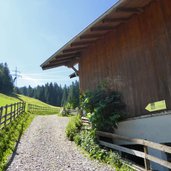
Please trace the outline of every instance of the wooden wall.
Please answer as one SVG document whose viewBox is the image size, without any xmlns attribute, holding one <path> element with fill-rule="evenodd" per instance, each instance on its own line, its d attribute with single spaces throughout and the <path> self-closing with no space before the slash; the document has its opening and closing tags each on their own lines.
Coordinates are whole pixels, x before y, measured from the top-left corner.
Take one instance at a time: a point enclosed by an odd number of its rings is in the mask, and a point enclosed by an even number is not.
<svg viewBox="0 0 171 171">
<path fill-rule="evenodd" d="M 162 100 L 166 100 L 168 109 L 171 109 L 171 0 L 158 0 L 149 5 L 142 14 L 136 15 L 130 19 L 128 23 L 122 25 L 116 30 L 109 33 L 103 38 L 92 45 L 89 49 L 85 51 L 80 60 L 80 74 L 80 84 L 81 90 L 95 89 L 98 84 L 106 80 L 111 88 L 114 90 L 119 91 L 123 94 L 124 100 L 127 106 L 127 111 L 130 117 L 138 116 L 148 114 L 150 113 L 145 110 L 146 105 L 151 102 Z"/>
</svg>

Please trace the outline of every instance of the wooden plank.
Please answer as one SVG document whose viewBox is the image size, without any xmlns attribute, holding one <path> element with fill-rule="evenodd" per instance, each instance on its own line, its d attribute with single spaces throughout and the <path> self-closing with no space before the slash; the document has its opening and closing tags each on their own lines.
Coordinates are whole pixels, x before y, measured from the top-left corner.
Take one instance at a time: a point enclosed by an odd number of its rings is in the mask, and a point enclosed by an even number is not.
<svg viewBox="0 0 171 171">
<path fill-rule="evenodd" d="M 124 140 L 130 142 L 134 142 L 136 144 L 144 145 L 158 150 L 169 153 L 171 154 L 171 147 L 161 144 L 160 144 L 153 142 L 141 139 L 131 138 L 123 136 L 122 136 L 115 134 L 105 132 L 99 131 L 96 132 L 98 136 L 102 136 L 114 139 Z"/>
<path fill-rule="evenodd" d="M 80 36 L 80 39 L 92 39 L 99 38 L 105 35 L 98 33 L 95 34 L 95 33 L 92 34 L 87 34 Z"/>
<path fill-rule="evenodd" d="M 155 1 L 143 10 L 145 11 L 139 15 L 134 15 L 128 22 L 117 27 L 115 31 L 102 35 L 102 39 L 97 41 L 83 53 L 79 63 L 80 71 L 80 88 L 82 92 L 88 90 L 94 90 L 101 82 L 106 81 L 109 85 L 111 90 L 122 92 L 123 98 L 127 108 L 125 118 L 129 118 L 136 116 L 148 115 L 149 113 L 145 111 L 146 102 L 151 102 L 163 99 L 167 100 L 167 106 L 170 111 L 171 107 L 171 92 L 170 90 L 171 60 L 170 56 L 171 52 L 170 43 L 171 45 L 171 24 L 170 20 L 171 12 L 171 4 L 170 0 L 161 1 Z M 116 13 L 116 15 L 109 15 L 104 18 L 124 18 L 130 16 L 122 15 Z M 105 72 L 109 72 L 106 78 L 105 76 Z M 102 64 L 99 59 L 104 59 Z M 95 45 L 99 42 L 99 46 Z M 128 2 L 132 4 L 132 1 Z M 145 1 L 141 1 L 142 4 Z M 108 42 L 105 45 L 104 42 Z M 91 39 L 91 34 L 89 40 Z"/>
<path fill-rule="evenodd" d="M 84 45 L 88 45 L 94 42 L 94 40 L 89 40 L 91 41 L 81 41 L 72 43 L 71 46 L 77 46 Z"/>
<path fill-rule="evenodd" d="M 16 102 L 14 105 L 14 121 L 16 117 Z"/>
<path fill-rule="evenodd" d="M 147 158 L 146 160 L 146 156 L 148 153 L 148 149 L 145 145 L 144 147 L 144 151 L 145 155 L 144 161 L 145 167 L 146 170 L 150 170 L 150 162 Z"/>
<path fill-rule="evenodd" d="M 7 122 L 6 124 L 8 110 L 8 105 L 6 105 L 5 108 L 4 121 L 4 127 L 6 127 L 6 126 Z"/>
<path fill-rule="evenodd" d="M 158 158 L 150 155 L 146 155 L 146 159 L 147 159 L 154 162 L 159 164 L 170 169 L 171 169 L 171 163 L 169 162 Z"/>
<path fill-rule="evenodd" d="M 123 22 L 121 23 L 126 22 L 130 19 L 128 18 L 106 18 L 101 21 L 104 23 L 111 23 L 120 22 L 118 23 Z"/>
<path fill-rule="evenodd" d="M 1 124 L 2 126 L 5 122 L 5 120 L 1 122 Z M 3 127 L 4 127 L 4 126 L 3 125 Z"/>
<path fill-rule="evenodd" d="M 72 57 L 70 58 L 64 59 L 60 59 L 53 61 L 50 62 L 49 65 L 54 65 L 62 63 L 68 62 L 76 57 Z"/>
<path fill-rule="evenodd" d="M 130 149 L 125 147 L 120 146 L 109 143 L 103 141 L 99 141 L 100 144 L 107 147 L 120 151 L 136 156 L 141 158 L 145 158 L 149 160 L 159 164 L 170 169 L 171 169 L 171 163 L 169 162 L 158 158 L 150 155 L 148 154 L 145 155 L 145 153 L 135 150 Z"/>
<path fill-rule="evenodd" d="M 120 8 L 122 7 L 116 9 L 117 13 L 118 12 L 133 13 L 138 13 L 138 14 L 143 12 L 145 10 L 142 8 Z"/>
<path fill-rule="evenodd" d="M 1 122 L 3 111 L 3 107 L 0 107 L 0 124 L 1 126 Z"/>
<path fill-rule="evenodd" d="M 77 51 L 83 50 L 87 47 L 81 47 L 79 48 L 69 48 L 65 50 L 63 50 L 63 53 L 65 53 Z"/>
<path fill-rule="evenodd" d="M 128 148 L 113 144 L 105 142 L 100 140 L 99 142 L 101 146 L 102 145 L 106 147 L 107 147 L 120 151 L 133 155 L 144 159 L 145 157 L 145 156 L 144 152 L 136 151 L 138 150 L 133 150 Z"/>
<path fill-rule="evenodd" d="M 91 27 L 91 31 L 105 31 L 114 30 L 116 28 L 112 26 L 97 26 L 92 28 Z"/>
<path fill-rule="evenodd" d="M 78 56 L 81 54 L 73 52 L 71 53 L 69 53 L 61 54 L 55 57 L 55 59 L 67 57 L 75 56 L 79 55 Z"/>
<path fill-rule="evenodd" d="M 9 123 L 11 123 L 11 118 L 12 117 L 10 117 L 5 120 L 7 121 L 5 122 L 10 121 Z M 11 116 L 11 115 L 10 114 L 10 116 Z"/>
<path fill-rule="evenodd" d="M 11 104 L 10 107 L 10 114 L 11 112 L 10 118 L 10 122 L 12 122 L 13 110 L 13 104 Z"/>
</svg>

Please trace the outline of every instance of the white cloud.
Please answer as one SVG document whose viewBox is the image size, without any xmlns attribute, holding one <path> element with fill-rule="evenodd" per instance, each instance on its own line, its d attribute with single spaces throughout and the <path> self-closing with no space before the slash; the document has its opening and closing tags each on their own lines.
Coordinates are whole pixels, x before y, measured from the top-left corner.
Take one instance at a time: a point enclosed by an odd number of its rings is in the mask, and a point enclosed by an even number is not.
<svg viewBox="0 0 171 171">
<path fill-rule="evenodd" d="M 20 87 L 25 86 L 29 86 L 29 85 L 33 87 L 36 87 L 38 85 L 43 85 L 47 83 L 48 82 L 53 82 L 53 83 L 55 82 L 63 86 L 65 84 L 70 85 L 73 81 L 78 80 L 78 77 L 73 79 L 70 79 L 68 76 L 60 74 L 59 75 L 57 74 L 48 76 L 47 74 L 43 75 L 45 74 L 37 73 L 33 73 L 31 74 L 21 74 L 22 77 L 18 79 L 18 86 Z"/>
</svg>

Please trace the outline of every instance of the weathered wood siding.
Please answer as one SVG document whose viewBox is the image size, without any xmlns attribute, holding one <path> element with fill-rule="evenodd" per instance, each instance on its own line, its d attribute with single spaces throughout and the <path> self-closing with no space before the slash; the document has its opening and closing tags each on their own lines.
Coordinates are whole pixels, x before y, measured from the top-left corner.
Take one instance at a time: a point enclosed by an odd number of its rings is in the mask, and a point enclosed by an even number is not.
<svg viewBox="0 0 171 171">
<path fill-rule="evenodd" d="M 136 15 L 129 20 L 129 22 L 122 25 L 116 30 L 109 33 L 103 38 L 95 43 L 85 52 L 80 60 L 80 84 L 81 90 L 94 89 L 100 83 L 107 80 L 112 89 L 122 92 L 127 107 L 127 111 L 131 117 L 147 114 L 149 113 L 144 109 L 148 103 L 165 99 L 167 104 L 168 109 L 171 109 L 171 0 L 158 0 L 149 5 L 142 14 Z"/>
</svg>

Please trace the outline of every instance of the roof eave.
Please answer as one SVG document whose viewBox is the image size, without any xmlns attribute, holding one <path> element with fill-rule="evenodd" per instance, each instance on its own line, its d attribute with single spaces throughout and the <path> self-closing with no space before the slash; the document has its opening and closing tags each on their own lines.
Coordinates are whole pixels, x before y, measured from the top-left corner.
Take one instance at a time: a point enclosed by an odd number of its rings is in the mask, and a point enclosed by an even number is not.
<svg viewBox="0 0 171 171">
<path fill-rule="evenodd" d="M 112 11 L 115 9 L 117 9 L 117 7 L 125 1 L 128 1 L 126 0 L 121 0 L 117 2 L 110 8 L 104 13 L 93 22 L 86 27 L 86 28 L 73 38 L 61 48 L 51 56 L 44 62 L 39 66 L 43 69 L 43 66 L 46 65 L 47 65 L 47 63 L 60 53 L 73 42 L 83 34 L 87 31 L 94 25 L 101 20 Z"/>
</svg>

